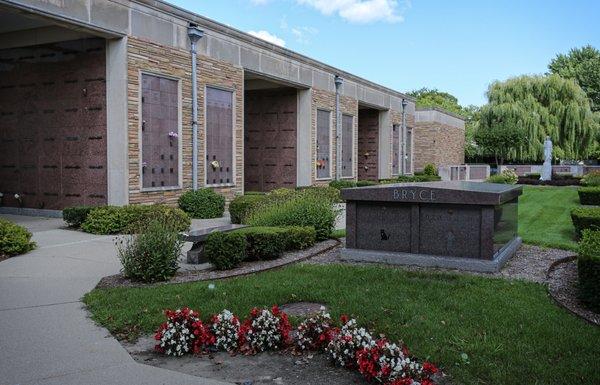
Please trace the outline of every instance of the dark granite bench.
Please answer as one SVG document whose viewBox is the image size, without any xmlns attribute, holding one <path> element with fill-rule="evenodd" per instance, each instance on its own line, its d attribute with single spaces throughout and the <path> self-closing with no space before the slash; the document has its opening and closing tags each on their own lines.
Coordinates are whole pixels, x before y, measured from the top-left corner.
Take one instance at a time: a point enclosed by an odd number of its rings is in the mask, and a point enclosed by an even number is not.
<svg viewBox="0 0 600 385">
<path fill-rule="evenodd" d="M 216 232 L 227 232 L 241 228 L 247 227 L 246 225 L 232 224 L 224 225 L 198 230 L 194 230 L 187 233 L 182 233 L 182 239 L 187 242 L 193 242 L 193 246 L 187 254 L 187 263 L 192 264 L 196 264 L 208 262 L 203 254 L 204 248 L 204 243 L 209 234 Z"/>
</svg>

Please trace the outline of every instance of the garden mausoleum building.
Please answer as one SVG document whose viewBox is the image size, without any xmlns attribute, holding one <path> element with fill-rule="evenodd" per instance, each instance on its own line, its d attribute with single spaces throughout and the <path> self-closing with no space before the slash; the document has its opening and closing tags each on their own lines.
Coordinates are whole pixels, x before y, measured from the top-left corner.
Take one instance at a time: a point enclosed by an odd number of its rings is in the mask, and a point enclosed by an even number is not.
<svg viewBox="0 0 600 385">
<path fill-rule="evenodd" d="M 174 203 L 186 189 L 210 187 L 229 198 L 244 192 L 325 184 L 336 178 L 378 180 L 419 171 L 427 162 L 440 165 L 464 163 L 464 120 L 440 110 L 418 111 L 411 97 L 161 1 L 93 0 L 0 0 L 0 187 L 2 206 L 56 211 L 72 205 L 118 205 L 155 202 Z"/>
</svg>

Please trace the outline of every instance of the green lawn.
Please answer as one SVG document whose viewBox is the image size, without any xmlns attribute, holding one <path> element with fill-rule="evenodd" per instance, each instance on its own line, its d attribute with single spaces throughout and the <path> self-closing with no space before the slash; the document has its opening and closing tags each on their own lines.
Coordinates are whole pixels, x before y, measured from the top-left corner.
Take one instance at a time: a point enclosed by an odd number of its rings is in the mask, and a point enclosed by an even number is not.
<svg viewBox="0 0 600 385">
<path fill-rule="evenodd" d="M 439 363 L 457 384 L 600 384 L 600 328 L 588 324 L 556 306 L 548 296 L 544 285 L 525 282 L 464 275 L 407 271 L 373 266 L 363 267 L 340 265 L 294 265 L 283 269 L 217 282 L 214 290 L 209 290 L 206 282 L 159 286 L 150 288 L 95 290 L 85 296 L 84 300 L 95 319 L 114 333 L 151 332 L 163 321 L 162 309 L 188 306 L 201 311 L 204 316 L 227 308 L 243 316 L 254 306 L 267 306 L 294 301 L 314 301 L 328 304 L 334 317 L 346 313 L 358 318 L 359 322 L 394 339 L 403 339 L 416 356 Z"/>
<path fill-rule="evenodd" d="M 523 194 L 519 200 L 519 234 L 525 243 L 564 249 L 576 250 L 575 232 L 571 221 L 570 214 L 571 209 L 579 205 L 576 187 L 524 186 Z"/>
</svg>

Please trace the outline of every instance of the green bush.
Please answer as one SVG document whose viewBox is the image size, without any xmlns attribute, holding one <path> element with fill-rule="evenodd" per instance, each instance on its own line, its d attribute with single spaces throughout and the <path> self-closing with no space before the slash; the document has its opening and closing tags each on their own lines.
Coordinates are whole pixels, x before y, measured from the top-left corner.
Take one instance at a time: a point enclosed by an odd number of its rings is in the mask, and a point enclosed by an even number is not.
<svg viewBox="0 0 600 385">
<path fill-rule="evenodd" d="M 305 187 L 297 189 L 297 194 L 301 194 L 307 196 L 312 196 L 318 199 L 326 200 L 332 203 L 338 203 L 342 201 L 340 195 L 340 190 L 336 188 L 328 186 L 313 186 L 309 187 Z"/>
<path fill-rule="evenodd" d="M 188 190 L 179 197 L 178 202 L 180 208 L 192 218 L 205 219 L 222 217 L 225 206 L 225 198 L 211 189 L 207 188 L 196 190 Z"/>
<path fill-rule="evenodd" d="M 421 182 L 425 182 L 440 181 L 441 179 L 442 178 L 436 175 L 413 175 L 415 176 L 407 175 L 402 175 L 400 176 L 399 176 L 395 179 L 391 180 L 387 180 L 383 183 L 406 183 Z"/>
<path fill-rule="evenodd" d="M 358 180 L 356 183 L 356 187 L 364 187 L 377 185 L 380 184 L 376 181 L 366 180 Z"/>
<path fill-rule="evenodd" d="M 75 206 L 73 207 L 65 208 L 62 213 L 63 215 L 63 220 L 67 223 L 69 227 L 79 228 L 86 219 L 88 215 L 92 210 L 97 207 L 91 206 Z"/>
<path fill-rule="evenodd" d="M 600 230 L 600 207 L 577 207 L 571 210 L 571 218 L 577 234 L 580 237 L 584 229 Z"/>
<path fill-rule="evenodd" d="M 247 195 L 237 196 L 231 201 L 229 205 L 229 211 L 232 223 L 237 224 L 245 223 L 246 218 L 253 209 L 268 199 L 266 195 L 262 194 L 245 194 Z"/>
<path fill-rule="evenodd" d="M 580 183 L 585 186 L 600 186 L 600 171 L 593 171 L 583 176 Z"/>
<path fill-rule="evenodd" d="M 357 187 L 357 183 L 353 180 L 334 180 L 329 183 L 329 187 L 331 187 L 340 190 L 344 188 L 352 188 Z"/>
<path fill-rule="evenodd" d="M 207 238 L 205 244 L 204 252 L 210 262 L 219 270 L 227 270 L 235 267 L 244 260 L 246 249 L 246 238 L 244 234 L 233 232 L 224 233 L 222 232 L 213 232 Z"/>
<path fill-rule="evenodd" d="M 187 214 L 178 208 L 174 208 L 164 205 L 156 205 L 107 206 L 94 208 L 88 215 L 86 219 L 81 226 L 83 231 L 95 234 L 108 234 L 131 233 L 137 231 L 152 220 L 157 218 L 167 221 L 175 226 L 178 231 L 184 231 L 188 229 L 191 223 L 190 219 Z"/>
<path fill-rule="evenodd" d="M 578 294 L 582 302 L 595 312 L 600 312 L 600 231 L 593 231 L 588 229 L 583 231 L 582 239 L 579 245 L 579 252 L 577 262 L 579 283 L 578 284 Z"/>
<path fill-rule="evenodd" d="M 31 241 L 32 234 L 28 230 L 23 227 L 4 219 L 0 218 L 0 256 L 12 256 L 25 253 L 35 248 L 36 246 L 35 242 Z"/>
<path fill-rule="evenodd" d="M 507 169 L 507 170 L 502 171 L 502 173 L 494 175 L 491 176 L 486 179 L 486 182 L 490 183 L 509 184 L 516 184 L 518 180 L 518 177 L 516 173 L 512 170 Z"/>
<path fill-rule="evenodd" d="M 169 219 L 152 218 L 137 235 L 122 237 L 116 241 L 117 251 L 123 267 L 123 272 L 126 277 L 145 282 L 164 281 L 176 274 L 178 267 L 177 260 L 181 252 L 183 241 L 179 235 L 176 224 Z"/>
<path fill-rule="evenodd" d="M 299 194 L 291 198 L 283 201 L 275 200 L 266 204 L 261 206 L 260 210 L 256 210 L 251 213 L 247 223 L 254 226 L 312 226 L 316 232 L 316 240 L 322 240 L 327 239 L 332 232 L 338 212 L 329 201 L 324 200 L 315 196 L 306 194 Z"/>
<path fill-rule="evenodd" d="M 286 249 L 286 232 L 285 228 L 277 227 L 248 227 L 234 231 L 234 233 L 244 234 L 246 241 L 246 258 L 249 260 L 268 260 L 278 258 Z"/>
<path fill-rule="evenodd" d="M 578 193 L 581 205 L 600 205 L 600 186 L 591 186 L 589 187 L 582 187 L 578 189 Z"/>
<path fill-rule="evenodd" d="M 438 175 L 438 172 L 436 166 L 433 164 L 429 163 L 425 165 L 423 171 L 423 175 L 436 176 Z"/>
<path fill-rule="evenodd" d="M 526 173 L 525 176 L 526 178 L 539 180 L 541 176 L 541 174 L 539 173 Z"/>
<path fill-rule="evenodd" d="M 285 250 L 301 250 L 313 246 L 316 240 L 316 232 L 314 228 L 309 226 L 290 226 L 284 228 L 286 232 L 286 243 Z"/>
</svg>

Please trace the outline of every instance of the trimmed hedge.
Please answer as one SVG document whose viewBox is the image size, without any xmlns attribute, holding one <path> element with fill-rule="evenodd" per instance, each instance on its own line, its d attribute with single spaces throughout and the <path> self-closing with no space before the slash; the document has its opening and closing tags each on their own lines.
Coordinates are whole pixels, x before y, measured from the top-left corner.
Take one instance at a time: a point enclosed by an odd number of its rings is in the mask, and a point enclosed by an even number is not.
<svg viewBox="0 0 600 385">
<path fill-rule="evenodd" d="M 589 187 L 582 187 L 578 189 L 578 193 L 581 205 L 600 205 L 600 186 L 591 186 Z"/>
<path fill-rule="evenodd" d="M 246 258 L 249 260 L 268 260 L 278 258 L 286 249 L 286 231 L 284 228 L 276 227 L 248 227 L 234 231 L 234 233 L 243 234 L 246 240 Z"/>
<path fill-rule="evenodd" d="M 225 233 L 221 232 L 214 232 L 207 237 L 204 248 L 204 252 L 207 256 L 209 261 L 219 270 L 226 270 L 231 269 L 237 266 L 245 259 L 247 244 L 245 235 L 237 232 L 229 232 Z"/>
<path fill-rule="evenodd" d="M 600 312 L 600 231 L 593 231 L 588 229 L 583 231 L 582 239 L 579 245 L 579 252 L 577 262 L 579 283 L 578 284 L 578 294 L 582 302 L 595 312 Z"/>
<path fill-rule="evenodd" d="M 86 232 L 96 234 L 110 234 L 131 233 L 136 232 L 145 226 L 153 219 L 158 218 L 173 224 L 178 232 L 188 230 L 191 223 L 189 216 L 182 210 L 164 205 L 156 204 L 158 205 L 139 205 L 117 206 L 106 206 L 94 208 L 88 215 L 86 219 L 81 225 L 81 229 Z"/>
<path fill-rule="evenodd" d="M 0 256 L 12 256 L 26 253 L 34 249 L 36 246 L 35 242 L 31 241 L 32 234 L 28 230 L 23 227 L 4 219 L 0 218 Z"/>
<path fill-rule="evenodd" d="M 67 223 L 69 227 L 80 228 L 83 223 L 86 219 L 88 215 L 92 210 L 97 207 L 91 206 L 75 206 L 73 207 L 65 208 L 62 212 L 63 216 L 63 220 Z"/>
<path fill-rule="evenodd" d="M 571 218 L 577 234 L 579 238 L 585 229 L 600 230 L 600 207 L 577 207 L 571 210 Z"/>
<path fill-rule="evenodd" d="M 263 194 L 245 194 L 247 195 L 237 196 L 231 201 L 229 205 L 229 210 L 231 222 L 235 224 L 239 224 L 244 223 L 247 217 L 254 208 L 258 206 L 262 203 L 268 201 L 268 196 Z"/>
<path fill-rule="evenodd" d="M 312 196 L 319 199 L 323 199 L 331 202 L 332 203 L 337 203 L 342 202 L 340 195 L 340 190 L 336 188 L 328 186 L 313 186 L 307 187 L 298 188 L 296 192 L 297 194 L 301 194 L 305 196 Z"/>
<path fill-rule="evenodd" d="M 180 196 L 178 200 L 179 208 L 188 214 L 191 218 L 206 219 L 223 217 L 225 205 L 225 198 L 211 189 L 207 188 L 196 190 L 188 190 Z"/>
<path fill-rule="evenodd" d="M 246 258 L 250 260 L 256 260 L 277 259 L 284 251 L 299 250 L 304 249 L 315 244 L 316 233 L 313 227 L 303 227 L 297 226 L 281 227 L 257 226 L 239 229 L 234 231 L 234 233 L 239 233 L 244 235 L 247 243 L 246 252 Z"/>
<path fill-rule="evenodd" d="M 264 205 L 261 205 L 260 210 L 256 210 L 251 213 L 247 222 L 253 226 L 312 226 L 316 232 L 316 240 L 323 240 L 328 239 L 334 227 L 338 212 L 333 206 L 331 202 L 310 194 L 298 194 L 286 200 L 275 200 Z"/>
</svg>

